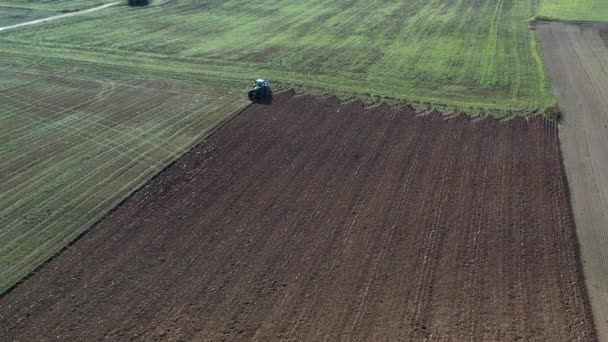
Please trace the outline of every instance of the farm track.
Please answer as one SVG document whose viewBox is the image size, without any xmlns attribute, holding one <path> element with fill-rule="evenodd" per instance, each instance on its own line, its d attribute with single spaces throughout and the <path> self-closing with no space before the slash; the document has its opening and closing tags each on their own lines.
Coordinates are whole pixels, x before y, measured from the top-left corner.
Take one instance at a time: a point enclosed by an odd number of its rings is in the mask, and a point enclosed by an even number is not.
<svg viewBox="0 0 608 342">
<path fill-rule="evenodd" d="M 539 117 L 516 118 L 503 122 L 491 119 L 473 120 L 461 115 L 447 119 L 434 112 L 418 117 L 410 107 L 377 106 L 366 110 L 359 101 L 342 104 L 335 98 L 317 99 L 285 93 L 276 96 L 272 106 L 252 105 L 144 186 L 59 256 L 0 299 L 0 340 L 38 340 L 50 336 L 63 340 L 197 340 L 282 341 L 359 340 L 592 341 L 596 339 L 577 253 L 576 235 L 560 159 L 556 126 Z"/>
<path fill-rule="evenodd" d="M 608 32 L 608 24 L 590 24 L 538 23 L 536 27 L 543 46 L 546 64 L 558 96 L 558 102 L 563 112 L 563 123 L 560 129 L 560 139 L 563 152 L 565 167 L 571 189 L 573 210 L 581 246 L 581 251 L 587 286 L 599 335 L 602 341 L 608 341 L 608 262 L 608 202 L 608 154 L 606 148 L 608 144 L 608 37 L 602 37 L 602 32 Z"/>
</svg>

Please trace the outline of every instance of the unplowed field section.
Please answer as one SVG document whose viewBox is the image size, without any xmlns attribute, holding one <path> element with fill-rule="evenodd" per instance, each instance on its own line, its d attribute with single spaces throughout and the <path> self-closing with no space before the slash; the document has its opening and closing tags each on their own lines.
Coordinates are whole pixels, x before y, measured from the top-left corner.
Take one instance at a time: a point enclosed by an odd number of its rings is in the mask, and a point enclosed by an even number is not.
<svg viewBox="0 0 608 342">
<path fill-rule="evenodd" d="M 247 101 L 214 84 L 198 87 L 186 86 L 179 82 L 158 78 L 143 80 L 124 72 L 125 81 L 88 76 L 90 68 L 81 74 L 71 72 L 64 75 L 47 74 L 30 64 L 28 72 L 25 67 L 7 68 L 0 73 L 0 293 L 13 285 L 57 252 L 167 165 L 178 158 L 207 134 L 222 120 L 241 108 Z M 12 61 L 34 64 L 32 60 L 16 59 Z M 83 64 L 73 63 L 76 68 Z"/>
<path fill-rule="evenodd" d="M 0 299 L 0 340 L 97 340 L 156 339 L 275 341 L 471 340 L 593 341 L 595 337 L 578 258 L 574 226 L 554 127 L 541 118 L 515 119 L 503 123 L 489 118 L 474 122 L 462 115 L 448 120 L 435 113 L 417 116 L 407 107 L 366 109 L 359 103 L 342 104 L 334 98 L 319 100 L 285 94 L 277 96 L 272 106 L 252 105 L 127 200 L 77 242 L 10 293 Z"/>
<path fill-rule="evenodd" d="M 586 281 L 599 334 L 603 341 L 608 341 L 608 133 L 608 24 L 580 24 L 547 23 L 536 25 L 541 40 L 547 67 L 558 96 L 559 105 L 564 110 L 564 118 L 560 133 L 565 166 L 572 195 L 572 204 L 580 241 Z"/>
</svg>

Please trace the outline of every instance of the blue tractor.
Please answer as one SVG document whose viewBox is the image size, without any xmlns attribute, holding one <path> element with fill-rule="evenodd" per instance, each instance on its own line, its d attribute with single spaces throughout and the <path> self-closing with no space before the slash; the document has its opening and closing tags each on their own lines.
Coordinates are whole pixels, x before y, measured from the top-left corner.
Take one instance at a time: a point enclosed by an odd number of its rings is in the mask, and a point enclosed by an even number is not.
<svg viewBox="0 0 608 342">
<path fill-rule="evenodd" d="M 265 102 L 270 101 L 272 97 L 272 93 L 270 84 L 270 80 L 264 79 L 257 79 L 254 83 L 252 88 L 249 90 L 248 94 L 249 100 L 255 103 L 258 102 Z"/>
</svg>

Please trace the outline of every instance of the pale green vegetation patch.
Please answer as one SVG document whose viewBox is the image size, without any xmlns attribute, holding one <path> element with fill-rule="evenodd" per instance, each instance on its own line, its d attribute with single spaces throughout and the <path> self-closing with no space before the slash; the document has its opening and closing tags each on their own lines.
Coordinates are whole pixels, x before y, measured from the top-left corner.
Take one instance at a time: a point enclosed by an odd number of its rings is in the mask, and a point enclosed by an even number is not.
<svg viewBox="0 0 608 342">
<path fill-rule="evenodd" d="M 537 18 L 547 20 L 576 21 L 589 21 L 608 22 L 608 0 L 540 0 Z"/>
<path fill-rule="evenodd" d="M 8 26 L 24 22 L 38 19 L 50 16 L 55 14 L 54 12 L 24 8 L 8 7 L 0 6 L 0 27 L 4 26 Z"/>
<path fill-rule="evenodd" d="M 66 51 L 77 59 L 89 53 L 114 56 L 122 54 L 138 58 L 142 64 L 157 65 L 157 59 L 164 58 L 162 68 L 185 69 L 248 81 L 259 76 L 269 77 L 282 85 L 406 101 L 421 106 L 434 106 L 446 110 L 463 110 L 470 113 L 485 112 L 503 116 L 510 111 L 525 112 L 544 108 L 554 102 L 548 83 L 536 39 L 526 22 L 536 14 L 535 2 L 527 0 L 475 0 L 471 1 L 423 0 L 341 0 L 281 0 L 270 3 L 261 1 L 217 0 L 213 1 L 173 1 L 145 8 L 132 9 L 122 6 L 47 24 L 43 30 L 29 29 L 8 32 L 0 37 L 6 43 L 13 42 L 23 46 L 30 44 L 59 52 Z"/>
<path fill-rule="evenodd" d="M 0 6 L 20 8 L 38 9 L 42 10 L 57 11 L 72 11 L 86 9 L 102 4 L 117 1 L 115 0 L 0 0 Z"/>
</svg>

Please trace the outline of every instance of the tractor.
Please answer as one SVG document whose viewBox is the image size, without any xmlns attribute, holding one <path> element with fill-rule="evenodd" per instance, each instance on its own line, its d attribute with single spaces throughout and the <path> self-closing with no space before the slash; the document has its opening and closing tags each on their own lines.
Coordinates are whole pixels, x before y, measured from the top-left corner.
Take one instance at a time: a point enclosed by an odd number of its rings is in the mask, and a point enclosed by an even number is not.
<svg viewBox="0 0 608 342">
<path fill-rule="evenodd" d="M 258 102 L 267 102 L 271 101 L 272 97 L 272 93 L 270 84 L 270 80 L 264 79 L 257 79 L 254 83 L 252 88 L 249 90 L 248 94 L 249 100 L 255 103 Z"/>
</svg>

